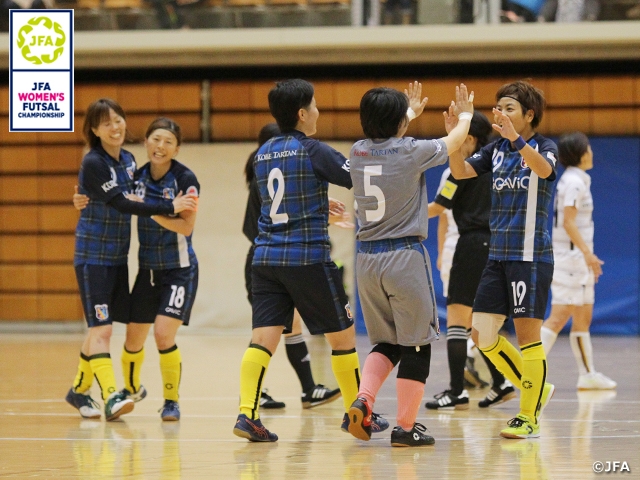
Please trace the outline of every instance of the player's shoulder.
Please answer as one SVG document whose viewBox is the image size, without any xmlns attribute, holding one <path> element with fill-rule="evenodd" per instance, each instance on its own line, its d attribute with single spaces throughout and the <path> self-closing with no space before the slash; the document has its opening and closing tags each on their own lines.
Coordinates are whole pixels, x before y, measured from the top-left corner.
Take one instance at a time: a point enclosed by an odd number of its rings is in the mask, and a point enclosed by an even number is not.
<svg viewBox="0 0 640 480">
<path fill-rule="evenodd" d="M 194 172 L 185 165 L 177 160 L 173 159 L 171 165 L 170 170 L 176 178 L 181 177 L 191 177 L 195 178 Z"/>
<path fill-rule="evenodd" d="M 139 180 L 139 179 L 148 177 L 150 174 L 150 162 L 147 162 L 141 167 L 136 170 L 134 174 L 134 180 Z"/>
</svg>

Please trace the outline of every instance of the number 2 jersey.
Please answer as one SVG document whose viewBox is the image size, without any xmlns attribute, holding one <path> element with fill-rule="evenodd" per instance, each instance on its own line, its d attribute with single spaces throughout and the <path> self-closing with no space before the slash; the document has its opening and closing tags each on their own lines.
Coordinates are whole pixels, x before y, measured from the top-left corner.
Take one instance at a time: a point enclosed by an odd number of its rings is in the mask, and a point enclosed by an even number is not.
<svg viewBox="0 0 640 480">
<path fill-rule="evenodd" d="M 383 141 L 367 139 L 356 142 L 353 146 L 350 153 L 351 176 L 353 181 L 357 215 L 360 225 L 357 234 L 357 240 L 368 241 L 416 236 L 422 240 L 426 238 L 428 233 L 428 204 L 425 178 L 423 172 L 429 168 L 446 163 L 448 156 L 446 145 L 442 140 L 418 140 L 409 137 L 399 138 L 394 137 Z"/>
<path fill-rule="evenodd" d="M 131 215 L 119 212 L 107 203 L 118 195 L 125 195 L 133 192 L 136 167 L 135 159 L 131 153 L 121 148 L 119 160 L 110 156 L 100 145 L 89 151 L 83 158 L 78 179 L 79 193 L 89 196 L 92 201 L 81 211 L 76 229 L 74 262 L 74 266 L 86 264 L 109 266 L 126 265 L 130 243 L 131 229 Z"/>
<path fill-rule="evenodd" d="M 512 147 L 508 139 L 501 138 L 487 145 L 467 160 L 479 176 L 492 170 L 492 204 L 490 220 L 491 239 L 489 259 L 499 261 L 517 261 L 553 263 L 553 255 L 550 235 L 547 227 L 551 201 L 556 173 L 557 146 L 554 142 L 536 133 L 527 143 L 543 156 L 552 168 L 551 174 L 545 179 L 541 178 L 529 168 L 519 151 Z"/>
<path fill-rule="evenodd" d="M 138 257 L 140 268 L 156 270 L 183 268 L 197 264 L 197 259 L 192 246 L 192 236 L 186 236 L 166 229 L 150 218 L 139 216 L 138 221 L 138 235 L 140 244 Z M 136 186 L 134 192 L 148 204 L 159 204 L 175 198 L 180 191 L 185 195 L 189 193 L 199 196 L 200 186 L 193 172 L 184 165 L 175 160 L 171 160 L 171 166 L 168 172 L 160 179 L 156 181 L 151 177 L 150 163 L 146 164 L 135 173 Z M 179 215 L 173 213 L 174 218 Z"/>
<path fill-rule="evenodd" d="M 258 225 L 259 232 L 255 242 L 256 248 L 252 265 L 265 266 L 299 266 L 330 261 L 330 248 L 328 232 L 329 205 L 327 196 L 329 182 L 347 188 L 352 188 L 348 159 L 329 146 L 298 131 L 294 130 L 268 140 L 258 151 L 254 161 L 255 174 L 261 199 L 261 209 Z"/>
</svg>

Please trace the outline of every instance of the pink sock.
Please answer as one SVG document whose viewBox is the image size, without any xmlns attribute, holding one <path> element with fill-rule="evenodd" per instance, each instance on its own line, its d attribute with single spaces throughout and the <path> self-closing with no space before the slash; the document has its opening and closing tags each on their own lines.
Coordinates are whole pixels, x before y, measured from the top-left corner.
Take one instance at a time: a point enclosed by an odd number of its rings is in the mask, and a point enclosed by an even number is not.
<svg viewBox="0 0 640 480">
<path fill-rule="evenodd" d="M 405 430 L 408 431 L 412 429 L 416 419 L 424 393 L 424 383 L 413 380 L 398 378 L 396 383 L 397 385 L 398 409 L 397 418 L 397 424 Z"/>
<path fill-rule="evenodd" d="M 372 407 L 375 402 L 376 395 L 383 383 L 394 367 L 391 361 L 384 355 L 377 352 L 372 352 L 367 357 L 362 372 L 362 377 L 359 390 L 358 397 L 364 397 Z"/>
</svg>

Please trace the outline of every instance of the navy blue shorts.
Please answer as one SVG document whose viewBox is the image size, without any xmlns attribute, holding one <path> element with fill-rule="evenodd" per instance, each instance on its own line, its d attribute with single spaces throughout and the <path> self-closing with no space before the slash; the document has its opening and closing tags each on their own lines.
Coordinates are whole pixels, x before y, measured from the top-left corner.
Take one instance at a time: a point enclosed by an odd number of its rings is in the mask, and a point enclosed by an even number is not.
<svg viewBox="0 0 640 480">
<path fill-rule="evenodd" d="M 544 320 L 554 268 L 552 264 L 542 262 L 502 261 L 489 260 L 483 272 L 472 311 L 498 314 L 514 318 L 532 318 Z"/>
<path fill-rule="evenodd" d="M 253 328 L 273 326 L 283 326 L 290 331 L 292 323 L 294 306 L 298 311 L 311 334 L 322 334 L 342 331 L 354 325 L 348 299 L 343 286 L 339 269 L 333 262 L 300 266 L 283 267 L 273 266 L 252 266 L 252 273 L 252 320 Z"/>
<path fill-rule="evenodd" d="M 156 316 L 161 315 L 177 319 L 183 322 L 183 325 L 188 325 L 198 285 L 198 264 L 183 268 L 159 270 L 140 269 L 137 276 L 131 295 L 131 313 L 130 318 L 132 323 L 150 324 L 154 323 Z"/>
<path fill-rule="evenodd" d="M 114 321 L 126 323 L 129 321 L 130 307 L 130 301 L 128 271 L 127 265 L 111 266 L 85 264 L 76 266 L 75 270 L 80 292 L 86 322 L 89 328 L 98 326 L 109 325 Z"/>
</svg>

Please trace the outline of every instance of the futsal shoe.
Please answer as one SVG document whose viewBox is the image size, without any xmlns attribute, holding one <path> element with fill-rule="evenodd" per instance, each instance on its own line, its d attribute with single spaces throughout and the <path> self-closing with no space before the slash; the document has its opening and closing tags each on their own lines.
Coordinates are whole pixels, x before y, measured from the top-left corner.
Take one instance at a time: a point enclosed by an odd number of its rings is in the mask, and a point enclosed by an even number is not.
<svg viewBox="0 0 640 480">
<path fill-rule="evenodd" d="M 467 390 L 463 390 L 460 395 L 457 396 L 453 394 L 451 390 L 446 390 L 435 396 L 433 401 L 430 401 L 425 404 L 426 409 L 437 410 L 453 409 L 458 410 L 465 410 L 469 409 L 469 396 Z"/>
<path fill-rule="evenodd" d="M 260 408 L 271 409 L 282 409 L 286 407 L 285 403 L 277 401 L 270 396 L 267 389 L 263 389 L 261 392 L 260 401 Z"/>
<path fill-rule="evenodd" d="M 96 419 L 101 417 L 101 414 L 98 403 L 94 401 L 90 395 L 83 394 L 75 392 L 72 387 L 67 394 L 65 400 L 72 406 L 77 409 L 82 417 L 88 419 Z"/>
<path fill-rule="evenodd" d="M 387 420 L 378 414 L 372 411 L 371 418 L 371 433 L 379 433 L 388 429 L 390 425 Z M 341 426 L 341 430 L 346 433 L 350 433 L 349 430 L 350 421 L 349 414 L 345 412 Z"/>
<path fill-rule="evenodd" d="M 508 422 L 508 428 L 502 430 L 500 434 L 503 438 L 518 439 L 536 438 L 540 437 L 540 429 L 539 425 L 534 423 L 527 415 L 519 414 Z"/>
<path fill-rule="evenodd" d="M 134 408 L 134 402 L 132 399 L 128 398 L 121 392 L 115 392 L 108 397 L 105 403 L 105 417 L 108 422 L 116 419 L 123 415 L 131 412 Z"/>
<path fill-rule="evenodd" d="M 404 430 L 402 427 L 398 426 L 394 427 L 391 434 L 391 445 L 395 447 L 402 447 L 425 446 L 432 445 L 435 443 L 435 439 L 431 436 L 426 434 L 427 428 L 423 425 L 415 422 L 413 428 L 409 431 Z"/>
<path fill-rule="evenodd" d="M 358 439 L 366 441 L 370 440 L 372 429 L 372 409 L 368 402 L 365 398 L 359 397 L 352 404 L 348 413 L 349 422 L 348 429 L 349 433 Z"/>
<path fill-rule="evenodd" d="M 617 383 L 603 374 L 598 372 L 592 372 L 586 374 L 580 375 L 578 380 L 577 387 L 578 390 L 609 390 L 617 388 Z"/>
<path fill-rule="evenodd" d="M 555 385 L 546 382 L 543 388 L 542 396 L 536 412 L 536 416 L 539 422 L 540 418 L 544 409 L 548 404 L 555 392 Z"/>
<path fill-rule="evenodd" d="M 142 384 L 138 389 L 135 393 L 130 392 L 127 388 L 123 388 L 120 393 L 121 393 L 132 400 L 136 403 L 146 398 L 148 392 Z"/>
<path fill-rule="evenodd" d="M 485 408 L 495 406 L 517 397 L 517 395 L 513 386 L 506 378 L 502 385 L 496 387 L 492 387 L 486 397 L 478 403 L 480 408 Z"/>
<path fill-rule="evenodd" d="M 340 389 L 331 390 L 321 384 L 317 384 L 311 391 L 302 394 L 302 405 L 303 409 L 308 409 L 331 402 L 341 397 L 341 393 Z"/>
<path fill-rule="evenodd" d="M 241 413 L 237 418 L 236 424 L 233 430 L 234 434 L 239 437 L 245 438 L 252 442 L 275 442 L 278 440 L 278 436 L 274 433 L 269 432 L 261 423 L 260 419 L 252 420 L 245 415 Z"/>
<path fill-rule="evenodd" d="M 178 402 L 171 400 L 165 400 L 163 407 L 160 409 L 161 413 L 161 419 L 164 421 L 180 421 L 180 411 Z"/>
</svg>

